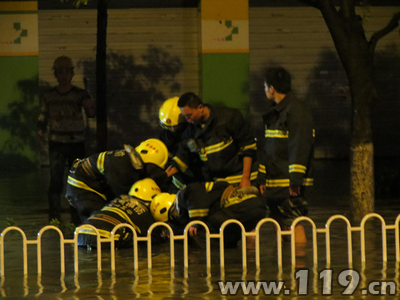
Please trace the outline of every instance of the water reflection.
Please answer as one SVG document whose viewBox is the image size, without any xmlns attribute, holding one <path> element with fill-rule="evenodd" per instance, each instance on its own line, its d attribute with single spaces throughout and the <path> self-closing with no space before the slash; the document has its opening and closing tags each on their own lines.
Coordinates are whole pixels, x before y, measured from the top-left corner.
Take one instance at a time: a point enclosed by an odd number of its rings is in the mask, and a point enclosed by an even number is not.
<svg viewBox="0 0 400 300">
<path fill-rule="evenodd" d="M 237 282 L 271 282 L 275 280 L 284 281 L 284 287 L 288 292 L 275 296 L 279 299 L 303 297 L 306 293 L 316 299 L 324 299 L 341 295 L 347 290 L 355 290 L 354 295 L 347 295 L 352 299 L 366 299 L 377 296 L 360 294 L 362 290 L 369 291 L 371 280 L 394 282 L 397 294 L 399 290 L 399 263 L 395 261 L 395 241 L 388 242 L 388 262 L 383 261 L 381 231 L 380 225 L 365 229 L 366 263 L 362 261 L 363 253 L 360 248 L 363 239 L 359 233 L 352 246 L 360 250 L 354 252 L 354 272 L 348 274 L 352 280 L 339 282 L 338 277 L 344 270 L 350 268 L 346 259 L 337 260 L 336 257 L 343 256 L 347 249 L 346 239 L 337 239 L 337 233 L 332 228 L 332 262 L 315 264 L 313 243 L 295 245 L 295 264 L 291 264 L 291 243 L 283 242 L 282 247 L 282 266 L 276 263 L 276 242 L 271 243 L 261 240 L 261 267 L 257 267 L 256 262 L 255 248 L 247 249 L 246 257 L 248 264 L 244 269 L 242 265 L 243 258 L 242 247 L 235 249 L 226 249 L 225 254 L 226 263 L 224 269 L 220 269 L 219 246 L 211 249 L 211 269 L 205 266 L 205 253 L 198 249 L 189 249 L 190 265 L 185 269 L 182 256 L 183 250 L 181 244 L 176 245 L 176 266 L 171 268 L 168 244 L 152 250 L 153 269 L 147 269 L 147 247 L 139 247 L 138 271 L 133 269 L 132 249 L 121 249 L 116 251 L 116 270 L 111 270 L 111 253 L 102 252 L 102 272 L 97 269 L 98 251 L 79 249 L 79 273 L 75 272 L 73 259 L 66 260 L 66 273 L 59 272 L 63 269 L 58 267 L 59 249 L 45 252 L 44 266 L 42 276 L 30 271 L 29 276 L 24 276 L 20 263 L 21 255 L 6 248 L 6 276 L 1 277 L 1 298 L 17 296 L 26 297 L 32 294 L 36 297 L 49 296 L 60 299 L 80 299 L 92 294 L 100 299 L 106 294 L 114 299 L 123 299 L 127 295 L 134 298 L 156 298 L 174 295 L 182 298 L 195 296 L 211 299 L 222 298 L 218 283 L 230 281 Z M 17 235 L 12 236 L 12 247 L 17 248 L 21 246 L 17 241 Z M 34 259 L 29 258 L 29 270 L 36 267 L 31 265 Z M 301 280 L 306 280 L 306 284 L 301 286 Z M 302 275 L 301 271 L 307 271 L 306 276 Z M 393 239 L 395 235 L 391 234 L 388 238 Z M 379 285 L 372 292 L 380 289 Z M 347 224 L 341 224 L 344 229 Z M 320 256 L 319 261 L 325 261 Z M 12 270 L 7 266 L 13 265 Z M 68 248 L 72 252 L 72 245 Z M 389 285 L 386 290 L 391 291 Z"/>
<path fill-rule="evenodd" d="M 52 276 L 36 276 L 36 284 L 26 276 L 22 277 L 22 282 L 17 280 L 14 273 L 13 278 L 4 277 L 1 281 L 1 298 L 34 295 L 37 299 L 44 295 L 52 297 L 51 299 L 86 299 L 90 295 L 96 295 L 98 299 L 106 299 L 110 299 L 143 298 L 159 298 L 172 296 L 187 297 L 198 297 L 204 299 L 219 299 L 224 296 L 220 294 L 218 281 L 224 282 L 228 280 L 253 282 L 280 280 L 284 280 L 284 288 L 290 292 L 278 294 L 275 299 L 296 299 L 309 295 L 313 299 L 335 299 L 339 296 L 343 296 L 346 290 L 350 291 L 355 290 L 354 295 L 348 295 L 348 299 L 378 299 L 373 295 L 362 295 L 361 290 L 368 290 L 370 280 L 392 281 L 396 283 L 396 292 L 399 293 L 399 263 L 395 264 L 395 268 L 388 268 L 387 264 L 377 263 L 369 268 L 364 264 L 350 273 L 345 282 L 342 277 L 342 283 L 338 285 L 338 276 L 347 266 L 336 266 L 332 269 L 304 268 L 298 268 L 294 266 L 284 266 L 281 272 L 275 273 L 258 270 L 248 270 L 244 273 L 240 265 L 230 269 L 229 274 L 218 274 L 205 273 L 195 267 L 190 270 L 179 270 L 172 268 L 132 271 L 126 270 L 122 275 L 105 271 L 98 273 L 94 269 L 74 275 L 61 276 L 58 283 Z M 301 280 L 306 280 L 306 285 L 300 283 Z M 262 292 L 256 299 L 263 298 Z M 322 272 L 333 269 L 333 272 Z M 389 286 L 386 292 L 391 292 Z M 378 298 L 385 299 L 384 295 Z M 70 279 L 74 279 L 71 285 Z M 376 286 L 375 291 L 380 289 Z"/>
</svg>

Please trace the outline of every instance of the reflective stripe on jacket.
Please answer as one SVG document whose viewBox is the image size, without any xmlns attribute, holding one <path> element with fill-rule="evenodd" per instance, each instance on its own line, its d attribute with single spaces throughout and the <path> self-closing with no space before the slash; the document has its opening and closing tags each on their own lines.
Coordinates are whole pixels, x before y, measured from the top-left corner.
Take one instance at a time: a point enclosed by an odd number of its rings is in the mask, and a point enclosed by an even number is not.
<svg viewBox="0 0 400 300">
<path fill-rule="evenodd" d="M 266 189 L 267 197 L 289 197 L 289 185 L 304 186 L 314 185 L 312 175 L 313 171 L 314 145 L 315 131 L 313 127 L 312 115 L 310 109 L 301 101 L 289 92 L 282 101 L 276 105 L 266 114 L 263 117 L 265 128 L 265 139 L 259 161 L 260 162 L 258 172 L 259 184 L 266 184 Z"/>
</svg>

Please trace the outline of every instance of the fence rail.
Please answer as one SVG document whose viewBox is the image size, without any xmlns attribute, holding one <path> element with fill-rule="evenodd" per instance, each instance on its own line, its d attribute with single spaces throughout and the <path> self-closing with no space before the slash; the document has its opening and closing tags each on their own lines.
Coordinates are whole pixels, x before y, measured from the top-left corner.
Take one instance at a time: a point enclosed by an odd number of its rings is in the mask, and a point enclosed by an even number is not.
<svg viewBox="0 0 400 300">
<path fill-rule="evenodd" d="M 77 274 L 79 270 L 78 249 L 78 236 L 83 228 L 91 228 L 97 233 L 97 270 L 102 271 L 102 243 L 110 243 L 111 271 L 115 272 L 115 243 L 114 236 L 118 229 L 125 227 L 133 231 L 133 248 L 134 270 L 138 271 L 138 242 L 147 242 L 147 259 L 148 269 L 152 269 L 152 256 L 151 233 L 157 226 L 164 226 L 169 232 L 170 254 L 170 267 L 175 268 L 175 241 L 183 240 L 184 266 L 186 271 L 189 267 L 189 241 L 188 230 L 193 225 L 198 224 L 204 227 L 206 232 L 206 262 L 207 270 L 211 269 L 211 239 L 219 239 L 220 266 L 222 274 L 224 271 L 225 265 L 224 232 L 227 225 L 235 223 L 241 227 L 242 235 L 242 268 L 247 270 L 247 256 L 246 237 L 255 237 L 255 263 L 258 271 L 261 267 L 260 260 L 261 253 L 260 244 L 260 229 L 267 223 L 273 224 L 276 229 L 277 255 L 278 268 L 282 269 L 282 237 L 289 235 L 291 239 L 291 260 L 293 267 L 296 263 L 296 246 L 294 242 L 295 234 L 295 226 L 300 222 L 304 223 L 308 222 L 312 228 L 312 244 L 314 268 L 318 266 L 318 235 L 324 235 L 326 248 L 326 267 L 329 268 L 331 264 L 331 225 L 335 220 L 345 220 L 347 232 L 347 256 L 349 269 L 353 267 L 353 247 L 352 232 L 360 232 L 361 258 L 361 264 L 366 262 L 365 226 L 367 221 L 372 218 L 380 219 L 382 236 L 382 262 L 387 263 L 387 230 L 395 230 L 395 247 L 396 263 L 400 262 L 399 231 L 400 213 L 397 217 L 394 225 L 386 225 L 385 220 L 378 214 L 372 213 L 365 216 L 358 227 L 352 227 L 349 220 L 344 215 L 333 215 L 327 221 L 324 228 L 317 228 L 313 220 L 307 217 L 300 217 L 294 220 L 290 230 L 283 231 L 275 219 L 267 218 L 260 220 L 253 232 L 246 232 L 244 227 L 238 220 L 226 220 L 221 227 L 219 233 L 211 234 L 206 224 L 200 221 L 191 221 L 185 228 L 183 235 L 174 235 L 172 228 L 166 223 L 158 222 L 153 224 L 149 229 L 146 237 L 138 237 L 133 227 L 128 224 L 120 224 L 114 227 L 109 238 L 101 238 L 97 229 L 90 225 L 83 225 L 76 228 L 73 239 L 65 239 L 61 229 L 51 225 L 43 227 L 38 233 L 36 240 L 27 240 L 25 232 L 17 227 L 11 226 L 3 230 L 0 237 L 0 275 L 3 279 L 5 275 L 5 257 L 4 248 L 5 238 L 8 232 L 17 231 L 22 235 L 23 243 L 23 275 L 28 276 L 28 244 L 37 245 L 37 275 L 42 274 L 42 235 L 48 230 L 54 230 L 59 233 L 60 247 L 60 256 L 61 274 L 65 274 L 65 244 L 74 244 L 74 269 Z"/>
</svg>

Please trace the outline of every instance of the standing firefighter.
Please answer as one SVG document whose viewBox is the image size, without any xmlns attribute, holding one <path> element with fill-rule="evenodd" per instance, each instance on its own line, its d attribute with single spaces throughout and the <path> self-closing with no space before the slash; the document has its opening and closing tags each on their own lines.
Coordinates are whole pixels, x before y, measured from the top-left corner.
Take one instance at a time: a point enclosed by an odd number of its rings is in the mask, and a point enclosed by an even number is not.
<svg viewBox="0 0 400 300">
<path fill-rule="evenodd" d="M 132 185 L 139 180 L 149 177 L 155 178 L 164 174 L 164 168 L 168 158 L 168 151 L 165 145 L 159 139 L 147 139 L 135 148 L 125 144 L 125 149 L 103 152 L 75 162 L 68 177 L 68 182 L 66 196 L 72 206 L 76 208 L 83 222 L 89 217 L 92 212 L 99 210 L 109 201 L 120 195 L 127 195 Z"/>
<path fill-rule="evenodd" d="M 185 93 L 180 98 L 178 102 L 182 114 L 189 123 L 188 127 L 183 134 L 181 143 L 172 163 L 172 167 L 167 169 L 168 175 L 172 175 L 178 170 L 184 172 L 191 167 L 192 162 L 191 158 L 193 154 L 197 155 L 202 165 L 202 175 L 205 181 L 225 181 L 245 187 L 251 185 L 251 181 L 256 179 L 257 175 L 256 150 L 256 143 L 249 123 L 245 121 L 240 111 L 236 109 L 224 107 L 215 107 L 204 104 L 200 98 L 193 93 Z"/>
<path fill-rule="evenodd" d="M 266 70 L 264 86 L 267 98 L 274 102 L 274 106 L 262 117 L 265 127 L 265 139 L 261 154 L 259 169 L 260 190 L 266 197 L 272 215 L 280 224 L 285 229 L 290 226 L 296 217 L 307 215 L 308 211 L 305 195 L 305 187 L 313 185 L 312 170 L 312 165 L 314 154 L 314 134 L 312 113 L 305 103 L 296 98 L 291 91 L 291 75 L 284 69 L 279 67 Z M 296 235 L 296 242 L 306 242 L 303 225 L 299 224 L 295 227 Z"/>
<path fill-rule="evenodd" d="M 71 58 L 64 56 L 60 56 L 53 63 L 54 74 L 59 84 L 45 93 L 41 98 L 40 109 L 40 113 L 37 125 L 37 135 L 41 145 L 43 141 L 44 133 L 48 130 L 50 170 L 50 182 L 48 194 L 49 210 L 49 219 L 60 218 L 60 196 L 64 187 L 64 177 L 66 162 L 70 168 L 73 161 L 79 157 L 85 157 L 85 123 L 82 108 L 89 118 L 95 117 L 95 106 L 94 102 L 87 91 L 78 87 L 74 86 L 71 82 L 74 75 L 74 66 Z"/>
</svg>

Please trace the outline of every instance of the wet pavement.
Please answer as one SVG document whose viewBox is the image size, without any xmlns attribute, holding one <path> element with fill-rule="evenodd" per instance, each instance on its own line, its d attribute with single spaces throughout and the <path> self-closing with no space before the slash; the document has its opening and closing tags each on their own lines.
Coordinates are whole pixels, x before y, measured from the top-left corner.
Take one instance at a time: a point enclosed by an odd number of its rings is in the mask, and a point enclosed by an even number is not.
<svg viewBox="0 0 400 300">
<path fill-rule="evenodd" d="M 305 224 L 309 242 L 297 251 L 296 265 L 292 267 L 289 242 L 282 245 L 283 265 L 281 271 L 277 266 L 277 255 L 276 240 L 272 225 L 262 229 L 261 246 L 261 267 L 258 271 L 255 266 L 255 248 L 248 248 L 248 269 L 243 272 L 241 248 L 226 250 L 225 259 L 226 265 L 223 273 L 220 268 L 219 248 L 212 248 L 211 257 L 211 269 L 207 271 L 204 250 L 190 248 L 189 257 L 189 270 L 184 270 L 182 243 L 176 242 L 175 257 L 175 269 L 170 269 L 169 243 L 153 248 L 152 256 L 153 268 L 148 272 L 147 265 L 147 254 L 145 245 L 139 246 L 139 271 L 133 271 L 132 249 L 117 249 L 116 273 L 110 271 L 110 253 L 105 250 L 102 254 L 102 272 L 97 272 L 97 252 L 84 249 L 79 249 L 79 274 L 74 274 L 73 248 L 69 245 L 65 248 L 66 252 L 65 274 L 61 276 L 60 271 L 59 240 L 53 232 L 45 235 L 43 245 L 43 271 L 41 276 L 37 276 L 36 250 L 34 245 L 28 245 L 28 276 L 23 277 L 22 250 L 21 238 L 15 233 L 10 233 L 5 244 L 5 268 L 8 274 L 1 279 L 0 294 L 2 298 L 21 299 L 127 299 L 135 298 L 162 299 L 188 298 L 197 299 L 214 299 L 229 298 L 234 296 L 223 296 L 218 287 L 218 281 L 231 280 L 235 281 L 284 280 L 287 288 L 291 290 L 291 295 L 282 294 L 274 299 L 323 299 L 319 272 L 326 267 L 325 248 L 324 239 L 318 239 L 318 267 L 313 263 L 312 230 L 311 225 Z M 19 226 L 25 233 L 28 240 L 35 239 L 39 230 L 48 224 L 47 205 L 48 168 L 42 168 L 37 171 L 23 174 L 11 173 L 4 178 L 0 178 L 0 196 L 2 207 L 0 214 L 0 232 L 9 226 Z M 309 195 L 309 216 L 315 223 L 317 228 L 324 228 L 327 220 L 332 215 L 339 214 L 349 217 L 349 164 L 347 160 L 316 161 L 315 187 Z M 353 233 L 354 268 L 361 273 L 357 292 L 371 280 L 388 280 L 398 283 L 399 277 L 399 267 L 395 255 L 394 229 L 387 232 L 388 260 L 386 264 L 382 262 L 382 239 L 379 222 L 368 221 L 371 225 L 367 233 L 366 266 L 360 263 L 360 233 Z M 335 274 L 348 268 L 346 231 L 340 221 L 332 229 L 332 268 Z M 399 212 L 398 199 L 386 198 L 376 200 L 376 212 L 384 217 L 387 225 L 393 224 Z M 296 287 L 299 283 L 299 273 L 294 272 L 300 268 L 309 269 L 308 296 L 297 295 Z M 331 299 L 335 299 L 342 295 L 345 286 L 338 285 L 336 280 Z M 67 201 L 63 201 L 62 223 L 66 224 L 70 221 Z M 66 238 L 72 238 L 73 232 L 65 224 L 62 228 Z M 376 297 L 364 295 L 364 299 Z M 244 297 L 243 293 L 239 293 L 237 297 Z M 397 295 L 400 287 L 397 283 Z"/>
</svg>

